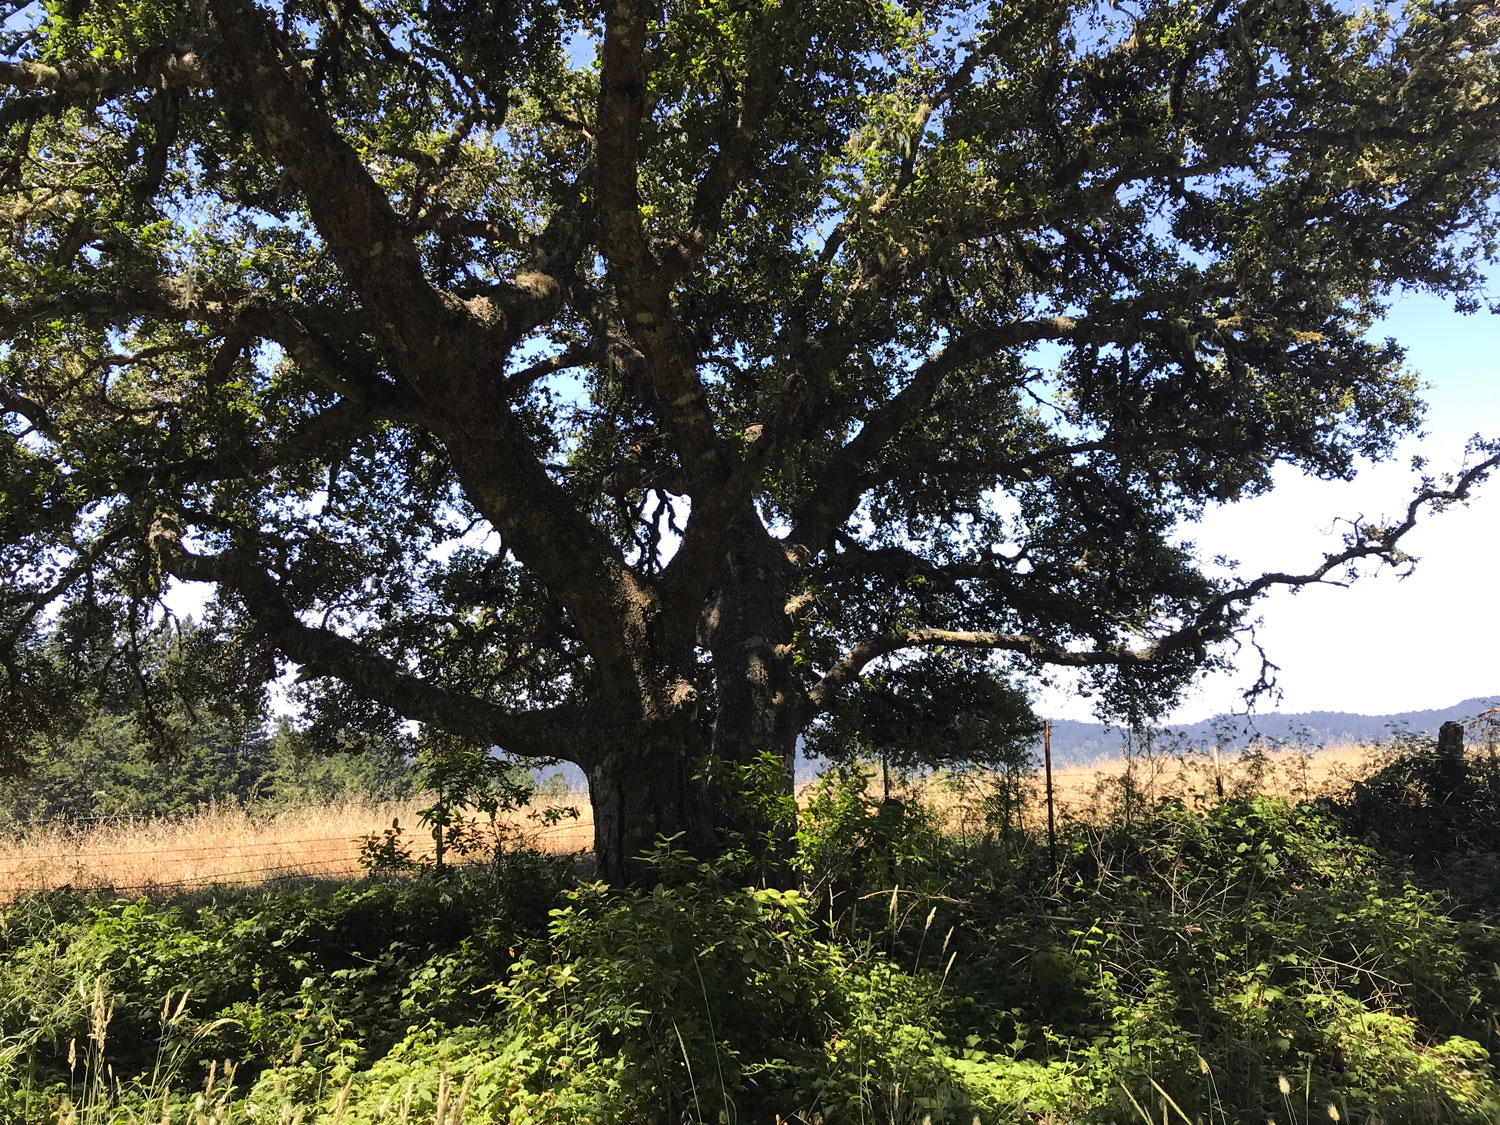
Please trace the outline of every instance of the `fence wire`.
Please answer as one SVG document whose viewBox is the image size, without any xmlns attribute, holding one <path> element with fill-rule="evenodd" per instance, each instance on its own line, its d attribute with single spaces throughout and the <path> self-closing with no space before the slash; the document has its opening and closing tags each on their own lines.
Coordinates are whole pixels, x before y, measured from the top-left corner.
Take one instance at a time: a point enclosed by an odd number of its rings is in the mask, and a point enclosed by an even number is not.
<svg viewBox="0 0 1500 1125">
<path fill-rule="evenodd" d="M 82 848 L 29 853 L 23 844 L 7 853 L 0 852 L 0 902 L 8 902 L 24 892 L 72 885 L 126 895 L 206 888 L 221 885 L 245 885 L 292 878 L 362 873 L 361 852 L 367 841 L 380 841 L 384 828 L 354 837 L 305 836 L 257 839 L 250 842 L 117 848 L 99 851 Z M 98 861 L 113 861 L 132 856 L 139 865 L 150 865 L 159 857 L 166 860 L 165 867 L 189 870 L 178 878 L 148 878 L 122 882 L 111 879 L 108 870 L 90 870 Z M 527 828 L 511 826 L 516 838 L 529 844 L 587 832 L 587 826 L 571 822 Z M 405 838 L 419 859 L 429 859 L 433 844 L 423 832 Z M 187 861 L 188 855 L 204 858 L 202 865 Z M 275 859 L 283 862 L 252 862 Z"/>
</svg>

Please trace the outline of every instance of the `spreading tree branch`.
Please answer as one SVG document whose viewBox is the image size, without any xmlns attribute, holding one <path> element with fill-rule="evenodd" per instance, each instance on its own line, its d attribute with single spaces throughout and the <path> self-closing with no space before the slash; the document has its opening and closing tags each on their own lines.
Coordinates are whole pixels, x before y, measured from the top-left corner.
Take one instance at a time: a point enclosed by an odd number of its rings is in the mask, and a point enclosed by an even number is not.
<svg viewBox="0 0 1500 1125">
<path fill-rule="evenodd" d="M 410 232 L 358 156 L 317 103 L 283 35 L 252 0 L 214 0 L 208 5 L 221 40 L 209 57 L 209 70 L 220 90 L 250 105 L 265 147 L 301 189 L 313 222 L 335 260 L 368 309 L 377 332 L 408 376 L 428 369 L 433 349 L 441 347 L 459 319 L 456 308 L 429 283 Z"/>
<path fill-rule="evenodd" d="M 638 0 L 624 0 L 612 5 L 605 26 L 598 121 L 597 165 L 601 245 L 626 324 L 645 357 L 655 399 L 653 406 L 677 441 L 688 471 L 707 496 L 729 471 L 727 456 L 720 443 L 691 341 L 671 305 L 669 278 L 647 242 L 638 185 L 640 133 L 644 112 L 647 79 L 644 56 L 651 6 Z"/>
<path fill-rule="evenodd" d="M 1229 637 L 1241 607 L 1273 587 L 1296 589 L 1325 582 L 1331 574 L 1365 560 L 1376 560 L 1385 565 L 1399 566 L 1413 561 L 1398 547 L 1400 542 L 1418 523 L 1423 507 L 1439 509 L 1468 500 L 1473 490 L 1500 466 L 1500 453 L 1494 453 L 1461 472 L 1446 489 L 1426 484 L 1413 496 L 1401 521 L 1388 528 L 1368 528 L 1356 523 L 1343 550 L 1326 555 L 1320 565 L 1305 573 L 1270 572 L 1216 594 L 1191 620 L 1145 644 L 1135 647 L 1076 650 L 1023 633 L 920 627 L 885 631 L 860 640 L 833 664 L 808 694 L 814 712 L 829 708 L 840 691 L 859 678 L 870 663 L 903 650 L 945 646 L 1014 652 L 1042 664 L 1075 668 L 1146 666 L 1184 648 L 1200 649 Z"/>
<path fill-rule="evenodd" d="M 825 471 L 819 485 L 792 515 L 792 530 L 787 539 L 788 552 L 805 561 L 825 550 L 836 530 L 851 516 L 863 492 L 874 483 L 869 473 L 883 451 L 904 428 L 923 415 L 946 378 L 963 367 L 1015 347 L 1046 340 L 1087 339 L 1101 341 L 1128 334 L 1085 319 L 1054 317 L 1018 322 L 970 333 L 949 343 L 914 371 L 903 388 L 867 416 L 857 435 L 842 448 Z"/>
<path fill-rule="evenodd" d="M 168 513 L 158 513 L 148 530 L 148 540 L 167 573 L 183 581 L 210 582 L 235 592 L 258 627 L 289 659 L 339 679 L 360 694 L 411 720 L 434 724 L 443 730 L 496 745 L 520 756 L 561 758 L 586 766 L 589 760 L 588 748 L 576 736 L 586 717 L 577 707 L 558 707 L 513 711 L 467 693 L 454 693 L 403 670 L 397 663 L 328 628 L 311 626 L 302 621 L 280 590 L 276 580 L 252 559 L 232 550 L 213 555 L 190 551 L 182 545 L 178 520 Z"/>
<path fill-rule="evenodd" d="M 0 85 L 19 92 L 0 101 L 0 130 L 15 124 L 56 116 L 69 106 L 92 104 L 139 89 L 166 90 L 207 86 L 207 77 L 198 55 L 194 51 L 154 50 L 136 59 L 119 62 L 98 61 L 61 63 L 34 61 L 0 61 Z"/>
</svg>

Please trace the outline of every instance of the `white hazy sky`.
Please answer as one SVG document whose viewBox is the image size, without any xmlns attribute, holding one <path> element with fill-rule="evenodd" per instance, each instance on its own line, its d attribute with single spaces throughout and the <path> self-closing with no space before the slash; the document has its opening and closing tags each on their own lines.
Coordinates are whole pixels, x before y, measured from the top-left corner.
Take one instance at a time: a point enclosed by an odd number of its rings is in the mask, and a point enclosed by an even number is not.
<svg viewBox="0 0 1500 1125">
<path fill-rule="evenodd" d="M 1261 603 L 1259 639 L 1279 671 L 1280 702 L 1262 701 L 1257 709 L 1290 712 L 1329 710 L 1382 714 L 1445 707 L 1475 696 L 1500 696 L 1500 477 L 1496 477 L 1467 508 L 1448 510 L 1415 529 L 1403 543 L 1421 562 L 1405 580 L 1384 571 L 1344 588 L 1325 586 L 1272 594 Z M 1242 573 L 1305 571 L 1341 545 L 1337 517 L 1374 517 L 1403 511 L 1414 485 L 1411 456 L 1425 455 L 1434 474 L 1458 468 L 1466 441 L 1475 433 L 1500 437 L 1500 317 L 1486 312 L 1461 317 L 1444 300 L 1410 294 L 1395 302 L 1381 334 L 1394 336 L 1409 349 L 1408 362 L 1429 384 L 1426 436 L 1404 444 L 1395 459 L 1365 469 L 1354 482 L 1320 482 L 1285 473 L 1268 496 L 1214 510 L 1192 534 L 1205 558 L 1221 553 L 1240 561 Z M 1241 692 L 1256 677 L 1258 658 L 1245 657 L 1235 675 L 1221 674 L 1204 679 L 1168 720 L 1185 723 L 1244 708 Z M 1052 718 L 1093 719 L 1090 703 L 1060 688 L 1041 693 L 1039 713 Z"/>
</svg>

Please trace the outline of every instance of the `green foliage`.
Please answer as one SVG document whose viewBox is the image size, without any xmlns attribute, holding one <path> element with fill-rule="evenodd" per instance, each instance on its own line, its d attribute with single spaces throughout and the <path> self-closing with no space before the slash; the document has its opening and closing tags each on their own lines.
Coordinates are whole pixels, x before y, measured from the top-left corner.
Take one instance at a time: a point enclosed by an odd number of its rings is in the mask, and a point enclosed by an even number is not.
<svg viewBox="0 0 1500 1125">
<path fill-rule="evenodd" d="M 6 779 L 0 802 L 0 826 L 12 830 L 54 821 L 79 821 L 97 818 L 168 816 L 189 812 L 204 804 L 242 801 L 257 793 L 271 766 L 269 748 L 264 740 L 226 738 L 210 728 L 201 731 L 170 758 L 162 758 L 135 718 L 99 713 L 67 739 L 37 746 L 31 753 L 25 774 Z"/>
<path fill-rule="evenodd" d="M 1297 808 L 1257 798 L 1228 801 L 1204 813 L 1167 801 L 1134 826 L 1074 839 L 1045 908 L 1057 921 L 1040 925 L 1023 911 L 996 920 L 990 951 L 960 971 L 960 990 L 1019 949 L 1030 949 L 1030 980 L 1008 996 L 1014 1020 L 1043 1052 L 1066 1050 L 1069 1058 L 1148 1097 L 1153 1079 L 1191 1113 L 1220 1113 L 1236 1121 L 1277 1115 L 1277 1075 L 1308 1072 L 1312 1095 L 1393 1121 L 1484 1120 L 1498 1104 L 1488 1053 L 1499 1045 L 1482 1015 L 1498 998 L 1480 947 L 1438 900 L 1305 805 Z"/>
<path fill-rule="evenodd" d="M 530 775 L 508 760 L 495 757 L 489 748 L 430 734 L 424 741 L 419 756 L 419 777 L 422 790 L 432 795 L 432 804 L 418 811 L 421 822 L 433 835 L 436 867 L 442 870 L 447 853 L 469 856 L 489 847 L 498 860 L 503 834 L 498 822 L 500 812 L 517 810 L 531 799 L 537 789 Z M 481 830 L 476 818 L 468 816 L 470 810 L 486 817 L 488 834 Z"/>
<path fill-rule="evenodd" d="M 193 1099 L 265 1121 L 300 1110 L 354 1123 L 434 1119 L 521 1122 L 858 1122 L 945 1125 L 1047 1119 L 1061 1122 L 1322 1120 L 1331 1104 L 1346 1122 L 1481 1123 L 1500 1113 L 1497 1030 L 1500 896 L 1475 893 L 1457 905 L 1343 830 L 1325 806 L 1244 797 L 1196 808 L 1168 800 L 1124 820 L 1070 825 L 1055 874 L 1037 845 L 1002 848 L 938 832 L 933 812 L 871 799 L 869 771 L 841 770 L 814 793 L 797 838 L 803 889 L 744 888 L 742 866 L 702 862 L 665 840 L 643 860 L 653 880 L 636 891 L 577 881 L 564 866 L 521 851 L 459 877 L 182 898 L 172 903 L 89 901 L 64 891 L 26 897 L 0 918 L 0 1078 L 9 1119 L 32 1121 L 90 1095 L 80 1076 L 106 1065 L 120 1082 L 97 1093 L 107 1112 L 186 1113 Z M 219 1085 L 202 1091 L 211 1065 Z"/>
<path fill-rule="evenodd" d="M 553 915 L 547 941 L 516 964 L 496 994 L 512 1013 L 511 1031 L 519 1041 L 535 1045 L 526 1085 L 546 1105 L 586 1107 L 596 1117 L 623 1121 L 669 1119 L 701 1104 L 711 1116 L 738 1105 L 746 1120 L 759 1120 L 772 1106 L 788 1106 L 791 1095 L 816 1067 L 816 1048 L 826 1034 L 827 1000 L 836 985 L 831 950 L 818 941 L 804 901 L 794 891 L 742 890 L 720 884 L 713 869 L 703 867 L 692 881 L 618 899 L 598 884 L 578 888 Z"/>
<path fill-rule="evenodd" d="M 344 799 L 361 799 L 378 802 L 399 802 L 415 797 L 423 786 L 405 739 L 361 740 L 358 745 L 349 745 L 344 739 L 321 744 L 282 720 L 269 739 L 267 764 L 254 789 L 242 796 L 267 809 L 335 803 Z"/>
<path fill-rule="evenodd" d="M 718 869 L 726 874 L 733 872 L 746 882 L 777 883 L 784 878 L 790 840 L 799 816 L 796 798 L 788 786 L 785 766 L 780 755 L 766 751 L 745 762 L 727 762 L 709 754 L 698 762 L 699 777 L 712 782 L 712 797 L 718 804 L 725 827 L 718 853 Z"/>
<path fill-rule="evenodd" d="M 873 771 L 865 764 L 856 762 L 826 771 L 812 791 L 798 820 L 796 866 L 815 893 L 856 894 L 899 885 L 911 886 L 923 882 L 940 863 L 946 847 L 935 817 L 917 801 L 887 798 L 876 800 L 870 793 Z"/>
<path fill-rule="evenodd" d="M 855 690 L 835 704 L 830 714 L 813 728 L 807 744 L 809 753 L 838 763 L 857 758 L 877 758 L 898 771 L 980 765 L 995 768 L 1030 762 L 1035 739 L 1042 729 L 1021 689 L 997 677 L 994 668 L 982 661 L 947 653 L 905 663 L 866 677 Z"/>
<path fill-rule="evenodd" d="M 157 631 L 123 668 L 107 659 L 94 668 L 89 652 L 74 650 L 66 616 L 46 636 L 50 663 L 72 679 L 63 708 L 44 729 L 31 731 L 0 792 L 0 830 L 58 821 L 176 816 L 210 803 L 255 804 L 268 811 L 291 806 L 330 803 L 350 797 L 391 802 L 414 796 L 419 786 L 401 739 L 317 742 L 283 719 L 268 736 L 261 725 L 263 699 L 237 697 L 225 687 L 225 665 L 240 659 L 235 642 L 191 621 Z"/>
<path fill-rule="evenodd" d="M 411 845 L 407 840 L 398 818 L 393 818 L 391 826 L 378 833 L 372 833 L 361 842 L 359 858 L 360 865 L 372 874 L 403 872 L 415 869 L 420 865 L 413 855 Z"/>
<path fill-rule="evenodd" d="M 0 795 L 0 828 L 18 829 L 55 821 L 77 822 L 98 819 L 171 817 L 189 813 L 209 803 L 253 805 L 265 811 L 308 805 L 323 805 L 349 798 L 383 801 L 403 800 L 417 794 L 418 778 L 400 745 L 331 754 L 318 754 L 283 726 L 267 738 L 253 731 L 226 731 L 209 723 L 194 723 L 186 713 L 180 716 L 182 727 L 171 750 L 163 754 L 135 717 L 96 710 L 81 727 L 64 739 L 34 741 L 24 773 L 6 780 Z"/>
<path fill-rule="evenodd" d="M 1482 858 L 1500 853 L 1500 765 L 1493 756 L 1467 759 L 1455 778 L 1447 774 L 1449 767 L 1438 755 L 1434 738 L 1402 734 L 1393 739 L 1385 764 L 1370 776 L 1356 782 L 1333 809 L 1352 834 L 1379 842 L 1380 846 L 1426 868 L 1466 869 L 1485 866 Z M 1455 882 L 1455 891 L 1464 883 L 1461 875 Z"/>
<path fill-rule="evenodd" d="M 0 1038 L 23 1037 L 42 1083 L 67 1080 L 69 1043 L 88 1038 L 95 985 L 101 981 L 112 1006 L 110 1063 L 121 1076 L 149 1071 L 157 1049 L 159 1014 L 167 990 L 189 994 L 186 1012 L 201 1022 L 230 1020 L 197 1046 L 194 1067 L 218 1057 L 243 1062 L 242 1078 L 280 1064 L 315 1069 L 377 1058 L 415 1026 L 434 1019 L 453 1026 L 479 1019 L 492 1007 L 481 990 L 511 961 L 522 934 L 540 928 L 566 874 L 554 864 L 526 858 L 486 878 L 457 883 L 420 881 L 183 899 L 171 905 L 116 901 L 86 902 L 64 891 L 31 896 L 6 909 L 0 937 Z"/>
<path fill-rule="evenodd" d="M 1421 429 L 1420 378 L 1375 327 L 1395 293 L 1423 289 L 1476 311 L 1500 245 L 1500 13 L 1480 2 L 892 0 L 596 4 L 582 0 L 90 2 L 21 4 L 0 26 L 0 216 L 0 767 L 23 762 L 79 695 L 81 669 L 163 754 L 176 729 L 172 674 L 141 673 L 174 581 L 211 584 L 215 658 L 188 662 L 224 690 L 196 695 L 252 716 L 260 689 L 297 663 L 307 737 L 324 748 L 369 732 L 388 744 L 407 720 L 533 758 L 563 753 L 614 781 L 632 854 L 660 828 L 718 838 L 701 793 L 677 793 L 706 749 L 746 766 L 823 714 L 851 755 L 947 765 L 1015 751 L 1030 721 L 1010 678 L 1074 666 L 1116 713 L 1148 715 L 1218 662 L 1265 590 L 1314 582 L 1363 563 L 1403 564 L 1408 522 L 1351 521 L 1346 542 L 1304 573 L 1221 579 L 1180 533 L 1212 507 L 1267 491 L 1279 466 L 1339 479 Z M 1500 446 L 1477 438 L 1453 479 L 1423 479 L 1412 515 L 1462 501 L 1500 464 Z M 661 768 L 633 769 L 646 744 Z"/>
<path fill-rule="evenodd" d="M 75 632 L 76 621 L 66 613 L 38 638 L 53 678 L 55 710 L 39 722 L 20 728 L 29 731 L 16 759 L 1 763 L 11 775 L 0 798 L 0 826 L 116 815 L 169 815 L 209 802 L 241 799 L 255 789 L 268 769 L 270 748 L 257 730 L 261 701 L 258 691 L 237 695 L 225 688 L 226 667 L 238 659 L 236 644 L 191 621 L 153 631 L 143 640 L 105 657 Z"/>
<path fill-rule="evenodd" d="M 565 775 L 560 771 L 555 771 L 538 784 L 535 795 L 552 802 L 572 795 L 572 789 Z"/>
<path fill-rule="evenodd" d="M 454 856 L 467 858 L 487 851 L 498 864 L 507 839 L 515 834 L 514 827 L 500 823 L 500 814 L 522 808 L 538 791 L 532 776 L 511 761 L 496 757 L 486 748 L 429 735 L 421 741 L 414 781 L 433 803 L 417 811 L 419 820 L 434 841 L 433 867 L 441 873 Z M 373 873 L 411 871 L 426 862 L 415 860 L 398 818 L 389 828 L 366 837 L 361 846 L 360 864 Z M 567 815 L 577 816 L 577 809 L 552 805 L 530 815 L 545 823 L 554 824 Z"/>
</svg>

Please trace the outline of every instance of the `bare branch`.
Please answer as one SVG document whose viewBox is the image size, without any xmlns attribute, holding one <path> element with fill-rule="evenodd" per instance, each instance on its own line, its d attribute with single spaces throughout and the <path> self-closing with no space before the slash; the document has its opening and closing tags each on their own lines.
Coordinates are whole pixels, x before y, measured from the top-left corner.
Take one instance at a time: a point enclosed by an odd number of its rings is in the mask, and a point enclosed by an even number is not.
<svg viewBox="0 0 1500 1125">
<path fill-rule="evenodd" d="M 522 393 L 534 383 L 560 371 L 585 365 L 597 359 L 597 351 L 592 347 L 581 343 L 572 345 L 561 352 L 541 359 L 508 375 L 505 380 L 506 393 L 512 396 Z"/>
<path fill-rule="evenodd" d="M 481 241 L 516 250 L 525 250 L 529 248 L 531 240 L 529 235 L 513 225 L 489 219 L 483 219 L 451 214 L 439 203 L 432 212 L 412 227 L 414 233 L 434 233 L 447 238 L 468 239 Z"/>
</svg>

